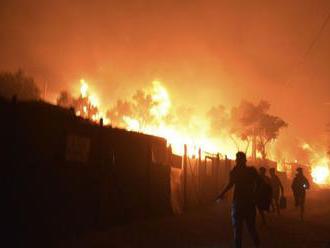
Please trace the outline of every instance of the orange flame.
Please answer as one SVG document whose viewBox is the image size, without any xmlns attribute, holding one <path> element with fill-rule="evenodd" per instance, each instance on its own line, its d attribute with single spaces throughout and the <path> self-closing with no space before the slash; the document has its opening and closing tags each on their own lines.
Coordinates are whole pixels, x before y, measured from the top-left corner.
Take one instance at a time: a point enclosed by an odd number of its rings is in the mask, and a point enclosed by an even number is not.
<svg viewBox="0 0 330 248">
<path fill-rule="evenodd" d="M 95 95 L 90 95 L 89 90 L 89 86 L 86 80 L 82 79 L 80 81 L 81 86 L 80 87 L 80 98 L 84 101 L 81 101 L 85 104 L 82 106 L 82 111 L 80 110 L 76 111 L 76 115 L 79 116 L 86 117 L 90 116 L 90 112 L 91 106 L 94 110 L 98 110 L 96 112 L 92 114 L 90 118 L 94 121 L 98 121 L 102 118 L 105 125 L 109 124 L 109 120 L 106 116 L 103 111 L 100 110 L 100 103 L 99 98 Z"/>
<path fill-rule="evenodd" d="M 311 174 L 314 182 L 321 185 L 329 185 L 330 183 L 330 178 L 329 159 L 325 157 L 321 159 L 316 163 L 316 164 L 312 166 L 312 172 Z"/>
<path fill-rule="evenodd" d="M 187 145 L 188 151 L 188 156 L 198 156 L 198 150 L 201 149 L 203 158 L 208 153 L 227 155 L 227 158 L 234 159 L 238 147 L 243 148 L 243 143 L 237 142 L 234 144 L 232 138 L 229 133 L 224 132 L 216 137 L 213 137 L 210 133 L 210 119 L 194 115 L 190 118 L 188 123 L 184 122 L 180 114 L 175 112 L 169 92 L 160 81 L 153 81 L 151 89 L 147 90 L 147 95 L 151 98 L 143 99 L 152 102 L 145 111 L 152 117 L 152 121 L 147 122 L 144 118 L 140 119 L 129 112 L 120 117 L 124 128 L 130 131 L 134 131 L 157 136 L 165 138 L 175 154 L 183 155 L 184 151 L 184 145 Z M 80 98 L 85 99 L 84 103 L 86 103 L 76 114 L 86 118 L 87 117 L 94 121 L 98 121 L 102 117 L 105 125 L 112 124 L 111 119 L 106 118 L 105 112 L 102 108 L 101 102 L 96 94 L 90 94 L 90 90 L 89 85 L 85 79 L 80 79 Z M 330 184 L 328 163 L 319 160 L 312 163 L 312 174 L 314 182 L 321 184 Z M 284 160 L 277 163 L 277 170 L 282 171 L 290 171 Z M 315 152 L 309 144 L 303 143 L 301 147 L 304 150 L 313 153 Z M 90 116 L 90 106 L 98 110 Z M 169 123 L 168 119 L 173 116 L 177 121 Z M 270 151 L 270 156 L 273 160 L 277 160 Z"/>
</svg>

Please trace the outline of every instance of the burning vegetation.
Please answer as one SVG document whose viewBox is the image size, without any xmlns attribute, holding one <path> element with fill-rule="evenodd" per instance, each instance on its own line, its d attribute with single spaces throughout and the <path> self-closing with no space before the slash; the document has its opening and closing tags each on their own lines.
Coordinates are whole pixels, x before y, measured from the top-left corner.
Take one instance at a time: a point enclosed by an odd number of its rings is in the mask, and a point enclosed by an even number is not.
<svg viewBox="0 0 330 248">
<path fill-rule="evenodd" d="M 278 162 L 278 171 L 289 171 L 292 167 L 288 165 L 284 165 L 283 158 L 278 158 L 271 153 L 271 147 L 275 144 L 281 130 L 289 125 L 278 116 L 269 114 L 270 104 L 265 101 L 260 101 L 257 105 L 247 101 L 242 101 L 238 106 L 228 109 L 222 105 L 214 106 L 204 115 L 197 114 L 194 109 L 175 105 L 172 101 L 170 94 L 162 82 L 153 80 L 151 88 L 137 90 L 130 98 L 117 100 L 107 109 L 101 106 L 97 96 L 90 93 L 88 84 L 83 78 L 80 82 L 80 93 L 76 98 L 67 92 L 61 92 L 57 100 L 58 105 L 65 107 L 73 107 L 78 116 L 96 121 L 102 118 L 105 124 L 133 131 L 149 134 L 166 138 L 174 153 L 181 155 L 184 153 L 184 144 L 187 144 L 188 155 L 192 157 L 198 156 L 198 150 L 202 149 L 202 155 L 219 153 L 232 159 L 238 149 L 252 154 L 252 159 L 266 159 L 270 157 Z M 318 153 L 307 144 L 301 148 L 315 157 L 310 156 L 311 174 L 314 182 L 320 185 L 330 185 L 329 162 L 326 156 L 317 156 Z"/>
<path fill-rule="evenodd" d="M 276 139 L 281 129 L 288 126 L 281 118 L 267 114 L 271 105 L 263 100 L 257 105 L 243 100 L 239 106 L 228 110 L 223 106 L 212 107 L 206 115 L 199 115 L 193 109 L 184 107 L 178 107 L 173 103 L 168 91 L 160 81 L 153 81 L 150 88 L 137 90 L 129 99 L 118 99 L 107 111 L 102 111 L 97 97 L 90 94 L 88 85 L 86 81 L 82 79 L 79 96 L 75 97 L 67 92 L 61 92 L 57 100 L 57 104 L 63 107 L 74 107 L 76 115 L 95 121 L 103 118 L 105 124 L 126 129 L 132 131 L 140 132 L 166 138 L 173 149 L 174 153 L 183 154 L 183 148 L 186 143 L 188 147 L 188 154 L 191 156 L 197 156 L 199 148 L 204 153 L 220 153 L 229 157 L 233 158 L 237 150 L 252 151 L 254 159 L 258 156 L 266 160 L 267 154 L 267 145 Z"/>
<path fill-rule="evenodd" d="M 311 175 L 314 182 L 319 185 L 324 186 L 330 185 L 330 168 L 329 170 L 330 161 L 326 152 L 320 148 L 317 149 L 310 145 L 306 143 L 305 142 L 302 146 L 302 147 L 308 154 L 310 158 L 309 159 L 311 167 Z"/>
<path fill-rule="evenodd" d="M 80 92 L 76 94 L 66 91 L 61 91 L 57 98 L 57 105 L 67 108 L 73 108 L 77 116 L 97 122 L 102 118 L 104 124 L 129 130 L 159 136 L 165 138 L 175 154 L 183 155 L 184 151 L 184 145 L 187 144 L 188 156 L 197 157 L 200 148 L 202 152 L 202 156 L 219 153 L 230 158 L 234 158 L 236 151 L 241 150 L 251 155 L 252 159 L 265 159 L 269 158 L 277 162 L 279 171 L 285 171 L 292 174 L 292 163 L 298 162 L 294 160 L 289 161 L 282 156 L 273 152 L 273 148 L 282 129 L 289 125 L 278 116 L 269 114 L 270 104 L 265 101 L 260 101 L 257 105 L 247 101 L 242 101 L 239 105 L 230 109 L 222 105 L 211 107 L 207 113 L 201 114 L 192 108 L 175 104 L 172 99 L 170 94 L 162 82 L 153 80 L 151 87 L 137 90 L 130 98 L 113 100 L 111 105 L 102 104 L 98 96 L 94 94 L 86 80 L 80 79 Z M 40 91 L 32 78 L 25 76 L 23 72 L 19 71 L 15 73 L 4 72 L 0 74 L 1 97 L 10 98 L 15 95 L 20 99 L 27 100 L 40 99 Z M 330 185 L 329 155 L 320 147 L 315 147 L 302 141 L 302 145 L 298 145 L 306 158 L 305 163 L 309 165 L 311 175 L 314 182 L 319 185 L 324 186 Z"/>
</svg>

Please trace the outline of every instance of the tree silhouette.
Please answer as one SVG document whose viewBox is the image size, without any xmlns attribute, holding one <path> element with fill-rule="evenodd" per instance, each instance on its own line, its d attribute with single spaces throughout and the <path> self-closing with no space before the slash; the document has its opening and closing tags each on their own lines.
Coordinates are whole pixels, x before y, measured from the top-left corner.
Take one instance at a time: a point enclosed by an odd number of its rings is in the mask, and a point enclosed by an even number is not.
<svg viewBox="0 0 330 248">
<path fill-rule="evenodd" d="M 245 151 L 246 153 L 251 143 L 253 147 L 252 151 L 253 154 L 258 150 L 261 154 L 263 159 L 266 159 L 267 155 L 266 149 L 268 144 L 273 140 L 274 140 L 278 137 L 280 129 L 288 125 L 279 117 L 268 114 L 271 105 L 265 101 L 261 101 L 256 105 L 247 101 L 242 101 L 239 106 L 233 108 L 228 112 L 225 107 L 221 105 L 212 108 L 208 111 L 207 115 L 210 120 L 210 126 L 211 134 L 213 135 L 224 133 L 228 134 L 238 150 L 241 150 L 239 145 L 245 145 Z M 251 156 L 255 157 L 254 154 Z"/>
<path fill-rule="evenodd" d="M 57 105 L 58 105 L 65 108 L 75 107 L 74 104 L 75 106 L 74 102 L 74 99 L 72 95 L 66 91 L 61 91 L 58 97 L 57 98 Z"/>
<path fill-rule="evenodd" d="M 84 96 L 80 95 L 79 97 L 74 97 L 69 93 L 66 91 L 61 91 L 57 99 L 57 105 L 58 105 L 65 108 L 74 108 L 76 114 L 84 118 L 89 119 L 93 119 L 93 117 L 96 117 L 99 112 L 98 108 L 92 104 L 88 96 Z"/>
<path fill-rule="evenodd" d="M 131 98 L 127 100 L 118 100 L 114 106 L 107 112 L 107 117 L 110 119 L 113 126 L 126 127 L 127 124 L 123 118 L 128 117 L 138 121 L 140 131 L 149 125 L 154 124 L 158 121 L 156 117 L 152 115 L 151 110 L 154 106 L 158 106 L 159 103 L 156 101 L 154 101 L 151 94 L 143 90 L 137 90 Z"/>
<path fill-rule="evenodd" d="M 129 117 L 133 115 L 133 107 L 131 102 L 123 100 L 117 100 L 116 104 L 107 112 L 107 117 L 111 120 L 111 124 L 116 127 L 120 127 L 125 128 L 126 126 L 126 124 L 123 119 L 124 116 L 129 116 Z"/>
<path fill-rule="evenodd" d="M 268 114 L 270 104 L 265 101 L 261 101 L 256 105 L 250 102 L 246 101 L 242 101 L 240 105 L 236 108 L 233 108 L 231 114 L 232 132 L 236 134 L 243 140 L 252 141 L 253 145 L 255 145 L 256 149 L 260 152 L 263 159 L 266 159 L 267 155 L 267 145 L 278 137 L 280 129 L 287 127 L 287 123 L 279 117 L 272 115 Z"/>
<path fill-rule="evenodd" d="M 40 91 L 35 82 L 32 78 L 27 76 L 20 70 L 18 70 L 18 71 L 14 73 L 10 72 L 0 72 L 0 95 L 6 99 L 10 99 L 14 96 L 21 100 L 35 100 L 40 99 Z"/>
</svg>

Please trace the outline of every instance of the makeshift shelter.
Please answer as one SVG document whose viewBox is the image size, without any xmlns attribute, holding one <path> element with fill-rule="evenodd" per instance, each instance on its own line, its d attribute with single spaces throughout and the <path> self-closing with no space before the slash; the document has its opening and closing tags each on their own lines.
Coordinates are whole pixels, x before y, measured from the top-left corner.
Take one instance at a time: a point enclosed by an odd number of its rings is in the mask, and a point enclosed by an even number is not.
<svg viewBox="0 0 330 248">
<path fill-rule="evenodd" d="M 109 127 L 104 127 L 75 116 L 73 111 L 42 102 L 0 102 L 0 113 L 3 117 L 1 123 L 1 144 L 2 156 L 0 161 L 2 166 L 1 181 L 4 199 L 3 210 L 3 224 L 8 233 L 9 237 L 14 235 L 17 242 L 16 246 L 24 246 L 28 243 L 37 241 L 43 246 L 45 242 L 88 231 L 110 227 L 115 224 L 162 215 L 171 214 L 170 190 L 170 167 L 167 163 L 167 153 L 166 140 L 161 138 Z"/>
</svg>

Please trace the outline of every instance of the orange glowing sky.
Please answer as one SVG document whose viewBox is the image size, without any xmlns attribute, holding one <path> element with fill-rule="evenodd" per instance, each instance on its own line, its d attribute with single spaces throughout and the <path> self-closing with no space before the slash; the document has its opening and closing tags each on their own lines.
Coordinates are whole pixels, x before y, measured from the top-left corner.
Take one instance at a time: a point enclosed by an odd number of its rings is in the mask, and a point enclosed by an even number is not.
<svg viewBox="0 0 330 248">
<path fill-rule="evenodd" d="M 324 0 L 262 1 L 218 1 L 196 0 L 171 1 L 167 0 L 117 1 L 102 0 L 86 1 L 35 1 L 2 0 L 0 6 L 0 70 L 14 70 L 21 68 L 37 79 L 41 87 L 46 82 L 49 96 L 53 97 L 59 90 L 72 88 L 83 77 L 95 84 L 103 102 L 129 95 L 137 89 L 149 84 L 155 79 L 161 79 L 177 102 L 206 111 L 214 104 L 236 105 L 243 99 L 255 101 L 262 99 L 268 100 L 272 105 L 271 112 L 280 116 L 290 124 L 286 135 L 308 140 L 317 139 L 324 135 L 325 123 L 329 121 L 330 105 L 330 22 L 325 28 L 309 54 L 305 55 L 330 10 L 330 1 Z"/>
</svg>

